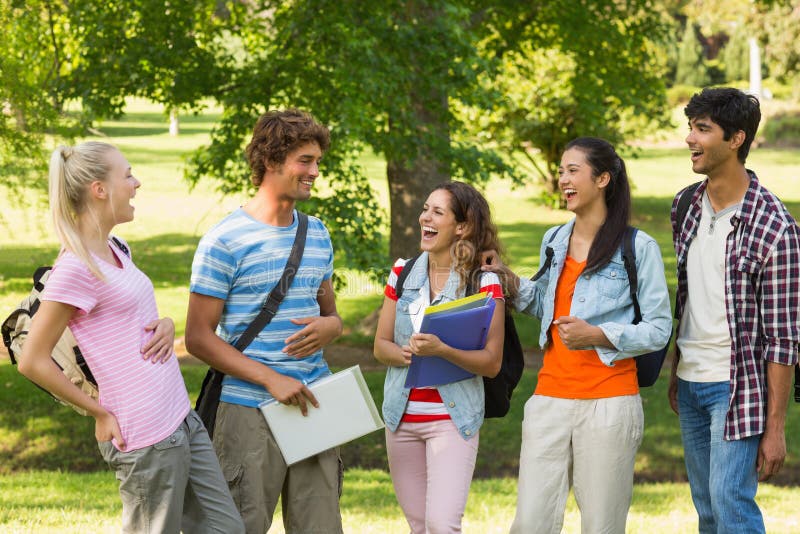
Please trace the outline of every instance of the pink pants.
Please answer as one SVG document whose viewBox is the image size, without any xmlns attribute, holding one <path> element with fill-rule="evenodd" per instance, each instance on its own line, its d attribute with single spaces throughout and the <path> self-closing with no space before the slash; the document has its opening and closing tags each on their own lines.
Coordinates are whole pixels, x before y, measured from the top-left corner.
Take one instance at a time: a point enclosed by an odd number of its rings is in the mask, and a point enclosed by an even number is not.
<svg viewBox="0 0 800 534">
<path fill-rule="evenodd" d="M 389 466 L 397 498 L 413 534 L 461 533 L 461 523 L 474 470 L 479 441 L 478 431 L 470 440 L 463 439 L 451 419 L 426 423 L 402 423 L 394 433 L 386 429 L 386 440 Z"/>
</svg>

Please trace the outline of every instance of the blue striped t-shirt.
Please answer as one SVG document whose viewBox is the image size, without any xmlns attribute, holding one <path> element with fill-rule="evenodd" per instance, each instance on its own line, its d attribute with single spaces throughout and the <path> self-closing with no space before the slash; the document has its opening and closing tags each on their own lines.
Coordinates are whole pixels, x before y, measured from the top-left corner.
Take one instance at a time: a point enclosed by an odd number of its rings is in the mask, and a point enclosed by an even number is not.
<svg viewBox="0 0 800 534">
<path fill-rule="evenodd" d="M 239 208 L 217 224 L 201 239 L 193 260 L 190 291 L 220 299 L 225 301 L 216 335 L 233 345 L 257 315 L 266 297 L 279 280 L 289 256 L 297 229 L 297 211 L 289 227 L 275 227 L 260 222 Z M 281 351 L 285 347 L 284 340 L 304 326 L 291 323 L 290 319 L 320 315 L 317 293 L 321 283 L 331 277 L 333 268 L 333 250 L 328 230 L 318 218 L 309 216 L 308 232 L 300 267 L 287 294 L 269 325 L 256 337 L 245 351 L 245 355 L 285 375 L 309 383 L 330 373 L 321 350 L 306 358 L 291 357 Z M 227 375 L 223 382 L 221 401 L 252 407 L 273 398 L 264 387 Z"/>
</svg>

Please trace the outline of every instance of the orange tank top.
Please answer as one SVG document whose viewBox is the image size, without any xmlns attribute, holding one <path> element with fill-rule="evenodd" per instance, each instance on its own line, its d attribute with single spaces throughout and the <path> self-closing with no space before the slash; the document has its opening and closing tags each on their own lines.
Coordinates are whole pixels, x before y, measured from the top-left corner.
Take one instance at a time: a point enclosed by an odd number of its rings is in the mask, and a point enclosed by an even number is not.
<svg viewBox="0 0 800 534">
<path fill-rule="evenodd" d="M 639 392 L 634 359 L 626 359 L 616 362 L 610 367 L 601 362 L 596 350 L 569 350 L 560 339 L 557 325 L 550 325 L 550 341 L 545 350 L 543 366 L 539 373 L 535 394 L 572 399 L 593 399 L 635 394 Z M 569 316 L 576 283 L 586 264 L 567 257 L 556 288 L 553 317 Z"/>
</svg>

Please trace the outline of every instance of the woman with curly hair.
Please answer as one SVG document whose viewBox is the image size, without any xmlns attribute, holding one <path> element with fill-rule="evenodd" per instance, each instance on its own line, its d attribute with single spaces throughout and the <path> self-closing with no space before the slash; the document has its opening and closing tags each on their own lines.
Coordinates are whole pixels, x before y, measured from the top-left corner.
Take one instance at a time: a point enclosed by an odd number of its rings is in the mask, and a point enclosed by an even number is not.
<svg viewBox="0 0 800 534">
<path fill-rule="evenodd" d="M 477 455 L 480 428 L 484 417 L 483 376 L 493 377 L 499 372 L 502 359 L 505 307 L 503 286 L 497 274 L 480 272 L 480 251 L 500 247 L 488 204 L 483 196 L 470 185 L 459 182 L 447 182 L 436 187 L 427 198 L 419 218 L 422 251 L 406 274 L 402 288 L 397 288 L 398 278 L 408 260 L 398 259 L 390 272 L 374 344 L 374 357 L 388 366 L 384 389 L 383 413 L 386 425 L 386 442 L 390 471 L 397 497 L 413 533 L 459 532 Z M 469 288 L 490 292 L 495 300 L 495 308 L 485 346 L 482 350 L 461 350 L 445 344 L 436 335 L 419 333 L 425 307 L 464 298 Z M 419 356 L 439 356 L 476 375 L 470 378 L 433 387 L 405 388 L 405 382 L 412 354 Z"/>
</svg>

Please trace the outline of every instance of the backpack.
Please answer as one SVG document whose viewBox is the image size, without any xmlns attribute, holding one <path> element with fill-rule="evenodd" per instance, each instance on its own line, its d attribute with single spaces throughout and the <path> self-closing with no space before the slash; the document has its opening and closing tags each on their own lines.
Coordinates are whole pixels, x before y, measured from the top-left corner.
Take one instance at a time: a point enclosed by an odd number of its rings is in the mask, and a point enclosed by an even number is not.
<svg viewBox="0 0 800 534">
<path fill-rule="evenodd" d="M 694 193 L 702 182 L 695 182 L 686 188 L 680 195 L 676 209 L 676 219 L 679 227 L 682 227 L 685 217 L 688 212 L 689 205 Z M 795 402 L 800 403 L 800 362 L 795 366 L 794 397 Z M 676 320 L 677 318 L 678 311 L 676 307 L 675 314 Z"/>
<path fill-rule="evenodd" d="M 33 288 L 31 292 L 9 316 L 4 320 L 0 326 L 3 342 L 7 349 L 12 364 L 16 365 L 22 354 L 22 349 L 28 334 L 28 330 L 33 316 L 37 311 L 40 305 L 40 297 L 52 270 L 52 266 L 43 266 L 36 269 L 33 275 Z M 96 381 L 70 329 L 67 327 L 53 349 L 51 357 L 58 366 L 71 382 L 92 398 L 97 399 L 99 395 Z M 84 416 L 89 415 L 85 410 L 56 397 L 37 385 L 41 389 L 49 394 L 57 401 Z M 110 237 L 121 251 L 130 256 L 129 250 L 117 237 Z"/>
<path fill-rule="evenodd" d="M 641 312 L 637 296 L 638 286 L 638 277 L 636 268 L 635 241 L 638 229 L 634 227 L 627 227 L 622 241 L 622 254 L 624 266 L 629 282 L 629 292 L 634 308 L 634 316 L 633 325 L 638 324 L 642 319 Z M 671 341 L 672 333 L 670 333 L 670 338 L 664 347 L 655 351 L 634 357 L 636 363 L 638 387 L 649 387 L 653 386 L 658 377 Z M 545 251 L 546 257 L 545 263 L 532 279 L 536 280 L 549 270 L 554 252 L 550 244 L 554 239 L 563 225 L 556 228 L 550 237 Z"/>
<path fill-rule="evenodd" d="M 519 382 L 524 368 L 523 350 L 511 312 L 507 310 L 505 314 L 505 321 L 503 351 L 501 367 L 499 373 L 494 377 L 483 377 L 484 387 L 485 409 L 484 418 L 497 418 L 505 416 L 508 412 L 513 391 Z M 398 277 L 395 289 L 398 299 L 402 296 L 404 282 L 419 256 L 419 254 L 406 262 Z M 472 295 L 476 291 L 468 286 L 467 293 Z"/>
</svg>

